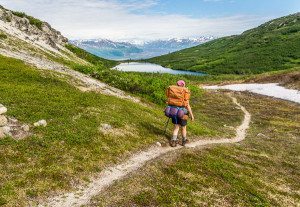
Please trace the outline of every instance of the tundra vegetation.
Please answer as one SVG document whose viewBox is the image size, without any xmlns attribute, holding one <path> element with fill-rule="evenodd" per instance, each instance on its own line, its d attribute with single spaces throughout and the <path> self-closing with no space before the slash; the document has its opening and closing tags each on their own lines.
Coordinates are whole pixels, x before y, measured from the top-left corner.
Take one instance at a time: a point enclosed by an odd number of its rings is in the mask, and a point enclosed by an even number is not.
<svg viewBox="0 0 300 207">
<path fill-rule="evenodd" d="M 208 59 L 206 64 L 212 73 L 222 73 L 222 75 L 211 75 L 200 77 L 156 74 L 127 73 L 109 69 L 118 62 L 102 59 L 71 45 L 65 47 L 89 64 L 80 64 L 65 59 L 43 54 L 53 61 L 58 62 L 142 98 L 142 104 L 94 92 L 82 92 L 70 84 L 67 77 L 52 71 L 40 70 L 19 60 L 0 56 L 0 103 L 8 108 L 7 116 L 16 118 L 21 122 L 31 125 L 30 129 L 33 135 L 23 140 L 15 140 L 10 137 L 0 138 L 0 206 L 19 206 L 34 205 L 37 201 L 57 193 L 74 190 L 78 185 L 87 184 L 94 175 L 100 172 L 106 167 L 126 160 L 131 154 L 148 147 L 158 141 L 166 146 L 168 137 L 164 135 L 163 130 L 166 119 L 162 112 L 165 99 L 164 95 L 166 87 L 180 79 L 185 79 L 193 93 L 191 103 L 197 121 L 189 125 L 189 140 L 228 138 L 233 137 L 235 132 L 234 128 L 239 125 L 243 117 L 242 112 L 233 105 L 231 99 L 222 92 L 210 92 L 199 89 L 199 84 L 249 81 L 253 80 L 264 81 L 290 76 L 294 83 L 282 81 L 290 87 L 297 87 L 299 83 L 299 50 L 295 50 L 299 42 L 284 46 L 279 53 L 275 52 L 273 58 L 283 54 L 285 59 L 279 58 L 278 62 L 268 59 L 266 54 L 272 54 L 278 43 L 299 39 L 297 27 L 289 22 L 265 34 L 272 35 L 260 47 L 256 48 L 251 31 L 245 32 L 244 36 L 226 38 L 205 44 L 204 48 L 212 44 L 223 44 L 218 54 L 225 52 L 230 58 L 221 64 L 210 67 L 209 62 L 215 62 Z M 253 114 L 253 121 L 246 140 L 239 144 L 191 150 L 187 149 L 163 157 L 153 162 L 124 181 L 119 181 L 93 200 L 91 206 L 202 206 L 216 204 L 220 205 L 261 206 L 291 206 L 299 204 L 299 137 L 299 105 L 248 94 L 235 93 L 236 98 Z M 240 49 L 235 51 L 226 42 L 231 38 L 241 38 Z M 26 50 L 29 44 L 0 36 L 1 41 L 16 44 Z M 32 124 L 41 119 L 47 120 L 47 127 L 34 127 Z M 243 58 L 237 56 L 250 38 Z M 260 75 L 251 74 L 239 75 L 249 72 L 249 67 L 253 73 L 271 71 Z M 174 66 L 183 59 L 174 55 Z M 256 59 L 255 52 L 266 61 Z M 171 63 L 160 61 L 164 66 Z M 299 22 L 294 14 L 295 24 Z M 242 72 L 236 72 L 239 66 Z M 226 48 L 233 53 L 228 54 Z M 273 72 L 278 69 L 285 71 Z M 167 134 L 171 133 L 170 126 Z M 268 30 L 262 26 L 261 30 Z M 287 34 L 287 27 L 291 28 Z M 275 35 L 281 37 L 276 40 Z M 16 13 L 21 16 L 26 14 Z"/>
</svg>

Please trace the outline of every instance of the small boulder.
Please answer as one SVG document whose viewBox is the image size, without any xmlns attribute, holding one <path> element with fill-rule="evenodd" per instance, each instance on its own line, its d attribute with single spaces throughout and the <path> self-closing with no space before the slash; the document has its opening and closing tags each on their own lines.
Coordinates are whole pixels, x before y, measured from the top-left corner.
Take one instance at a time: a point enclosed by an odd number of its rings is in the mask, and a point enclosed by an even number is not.
<svg viewBox="0 0 300 207">
<path fill-rule="evenodd" d="M 257 134 L 258 138 L 259 137 L 267 138 L 267 136 L 262 133 Z"/>
<path fill-rule="evenodd" d="M 156 142 L 156 144 L 158 147 L 162 147 L 162 144 L 160 142 Z"/>
<path fill-rule="evenodd" d="M 30 128 L 29 125 L 22 125 L 21 128 L 23 131 L 28 132 L 29 132 Z"/>
<path fill-rule="evenodd" d="M 8 120 L 7 119 L 4 115 L 0 115 L 0 127 L 3 126 L 7 125 L 8 124 Z"/>
<path fill-rule="evenodd" d="M 3 131 L 3 129 L 4 128 L 0 127 L 0 138 L 6 137 L 5 136 L 5 135 Z"/>
<path fill-rule="evenodd" d="M 107 124 L 101 124 L 101 129 L 106 131 L 107 130 L 111 130 L 113 127 L 111 125 Z"/>
<path fill-rule="evenodd" d="M 18 120 L 14 118 L 8 117 L 8 121 L 13 124 L 19 123 L 18 122 Z"/>
<path fill-rule="evenodd" d="M 3 135 L 12 136 L 11 131 L 11 127 L 7 126 L 3 126 L 5 127 L 0 127 L 2 128 L 2 132 L 5 134 Z"/>
<path fill-rule="evenodd" d="M 41 126 L 46 127 L 47 125 L 47 124 L 46 120 L 39 120 L 38 122 L 34 123 L 34 126 L 39 127 L 37 126 Z"/>
<path fill-rule="evenodd" d="M 1 104 L 0 105 L 0 115 L 6 113 L 7 112 L 7 108 L 5 107 Z"/>
</svg>

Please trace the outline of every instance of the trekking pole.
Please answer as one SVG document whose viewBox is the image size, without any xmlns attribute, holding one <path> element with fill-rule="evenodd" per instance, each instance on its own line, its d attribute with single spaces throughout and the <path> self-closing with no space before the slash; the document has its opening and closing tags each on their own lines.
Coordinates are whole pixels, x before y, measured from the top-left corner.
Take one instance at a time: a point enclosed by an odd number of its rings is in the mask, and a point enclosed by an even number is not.
<svg viewBox="0 0 300 207">
<path fill-rule="evenodd" d="M 167 129 L 170 119 L 169 117 L 165 127 L 164 134 L 165 136 L 166 134 Z"/>
</svg>

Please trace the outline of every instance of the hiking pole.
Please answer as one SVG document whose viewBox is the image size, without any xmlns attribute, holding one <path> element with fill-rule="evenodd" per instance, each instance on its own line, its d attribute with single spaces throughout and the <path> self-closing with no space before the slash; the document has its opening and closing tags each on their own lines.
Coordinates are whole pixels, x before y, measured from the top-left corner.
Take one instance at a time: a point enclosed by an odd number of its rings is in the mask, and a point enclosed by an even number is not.
<svg viewBox="0 0 300 207">
<path fill-rule="evenodd" d="M 170 119 L 169 117 L 165 127 L 164 134 L 165 136 L 166 134 L 167 129 Z"/>
</svg>

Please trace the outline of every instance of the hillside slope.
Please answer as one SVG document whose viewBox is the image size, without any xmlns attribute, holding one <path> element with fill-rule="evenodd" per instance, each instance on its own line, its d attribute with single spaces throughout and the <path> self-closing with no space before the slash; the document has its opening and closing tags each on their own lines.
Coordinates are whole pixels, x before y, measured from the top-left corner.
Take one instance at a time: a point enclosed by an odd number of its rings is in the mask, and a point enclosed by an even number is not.
<svg viewBox="0 0 300 207">
<path fill-rule="evenodd" d="M 102 69 L 115 62 L 104 60 L 79 49 L 66 44 L 63 37 L 55 38 L 59 33 L 52 29 L 50 33 L 39 29 L 44 27 L 50 29 L 49 25 L 24 14 L 14 12 L 1 8 L 0 15 L 0 101 L 8 110 L 4 117 L 12 121 L 17 120 L 18 124 L 28 126 L 28 136 L 20 138 L 9 135 L 0 138 L 0 206 L 36 206 L 31 204 L 52 194 L 74 189 L 78 184 L 87 183 L 91 176 L 113 163 L 117 163 L 127 158 L 133 153 L 149 146 L 156 142 L 168 143 L 163 131 L 165 119 L 161 107 L 147 102 L 147 105 L 133 102 L 126 93 L 72 69 L 76 65 L 88 71 L 92 68 Z M 236 126 L 240 121 L 240 112 L 233 110 L 231 100 L 224 95 L 218 93 L 203 97 L 194 96 L 193 100 L 195 117 L 199 114 L 199 121 L 189 125 L 189 134 L 191 139 L 198 136 L 213 137 L 231 137 L 234 131 L 229 128 L 225 132 L 221 130 L 224 125 Z M 162 77 L 153 75 L 142 85 L 137 78 L 133 82 L 131 75 L 126 78 L 125 73 L 120 77 L 118 72 L 110 74 L 107 68 L 103 72 L 103 77 L 107 77 L 117 84 L 123 79 L 122 85 L 134 88 L 148 86 L 146 92 L 152 97 L 154 93 L 163 100 L 164 86 L 161 81 Z M 34 126 L 34 123 L 44 118 L 49 124 L 45 127 Z M 15 132 L 14 123 L 9 126 L 9 132 Z M 173 81 L 178 78 L 169 76 L 163 80 Z M 141 78 L 146 79 L 145 73 Z M 195 104 L 200 102 L 200 97 L 202 105 Z"/>
<path fill-rule="evenodd" d="M 243 74 L 260 73 L 268 71 L 285 69 L 300 65 L 300 13 L 295 14 L 270 21 L 256 28 L 246 31 L 240 35 L 221 38 L 195 47 L 183 50 L 170 54 L 149 59 L 147 61 L 176 69 L 198 71 L 202 71 L 211 74 Z"/>
</svg>

